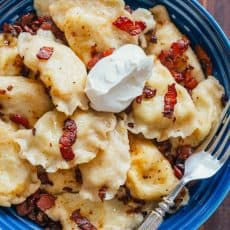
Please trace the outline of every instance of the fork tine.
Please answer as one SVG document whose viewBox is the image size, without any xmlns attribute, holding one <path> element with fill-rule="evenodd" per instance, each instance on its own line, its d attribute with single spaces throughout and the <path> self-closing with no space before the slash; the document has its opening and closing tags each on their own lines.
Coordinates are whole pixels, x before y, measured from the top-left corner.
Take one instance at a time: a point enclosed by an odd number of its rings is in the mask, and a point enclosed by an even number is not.
<svg viewBox="0 0 230 230">
<path fill-rule="evenodd" d="M 210 144 L 206 147 L 208 148 L 204 150 L 210 153 L 213 153 L 215 150 L 218 144 L 225 133 L 227 128 L 228 128 L 230 118 L 228 114 L 225 115 L 227 116 L 225 116 L 223 121 L 219 127 L 218 130 L 215 135 L 212 139 Z M 216 137 L 217 132 L 218 134 Z M 220 126 L 222 125 L 222 127 Z M 219 130 L 219 134 L 218 132 Z M 221 130 L 220 128 L 221 127 Z"/>
<path fill-rule="evenodd" d="M 215 158 L 219 158 L 221 156 L 222 152 L 226 145 L 227 142 L 228 144 L 230 131 L 228 131 L 224 139 L 218 149 L 213 156 Z M 212 154 L 211 151 L 210 153 Z"/>
<path fill-rule="evenodd" d="M 230 107 L 230 100 L 229 100 L 222 113 L 220 118 L 220 122 L 217 123 L 211 132 L 211 133 L 207 139 L 203 142 L 199 148 L 201 150 L 205 150 L 210 147 L 215 139 L 220 128 L 223 124 L 223 121 L 224 123 L 227 115 L 228 115 L 228 111 Z"/>
<path fill-rule="evenodd" d="M 221 165 L 223 165 L 228 159 L 230 155 L 230 147 L 229 145 L 226 151 L 222 157 L 221 156 L 220 161 Z"/>
</svg>

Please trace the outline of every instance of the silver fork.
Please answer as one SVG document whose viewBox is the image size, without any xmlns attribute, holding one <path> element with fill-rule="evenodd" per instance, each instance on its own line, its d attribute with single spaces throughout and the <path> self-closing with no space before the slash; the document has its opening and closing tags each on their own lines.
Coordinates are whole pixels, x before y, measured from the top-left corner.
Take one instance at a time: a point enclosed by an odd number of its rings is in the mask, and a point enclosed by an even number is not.
<svg viewBox="0 0 230 230">
<path fill-rule="evenodd" d="M 185 171 L 184 175 L 172 192 L 168 196 L 164 197 L 162 202 L 159 203 L 159 207 L 151 211 L 146 218 L 143 223 L 139 226 L 138 230 L 154 230 L 158 228 L 163 221 L 165 215 L 174 204 L 175 199 L 185 185 L 189 182 L 193 180 L 202 179 L 208 178 L 214 175 L 224 164 L 228 160 L 230 153 L 229 136 L 230 132 L 229 127 L 229 110 L 230 102 L 229 100 L 222 114 L 219 123 L 215 127 L 205 142 L 201 145 L 202 149 L 187 159 L 185 163 Z"/>
</svg>

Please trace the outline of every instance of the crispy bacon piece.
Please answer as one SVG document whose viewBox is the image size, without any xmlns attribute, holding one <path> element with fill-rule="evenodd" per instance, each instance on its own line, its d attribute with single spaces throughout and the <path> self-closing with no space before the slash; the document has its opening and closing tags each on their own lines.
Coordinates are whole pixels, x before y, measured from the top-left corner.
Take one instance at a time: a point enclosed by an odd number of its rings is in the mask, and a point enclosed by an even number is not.
<svg viewBox="0 0 230 230">
<path fill-rule="evenodd" d="M 177 93 L 175 85 L 175 83 L 172 84 L 168 86 L 168 90 L 164 97 L 164 110 L 163 114 L 165 118 L 166 117 L 170 119 L 173 117 L 174 109 L 175 106 L 177 102 Z"/>
<path fill-rule="evenodd" d="M 212 75 L 213 70 L 213 66 L 210 58 L 203 48 L 199 45 L 196 45 L 195 47 L 195 51 L 197 55 L 203 69 L 206 75 L 207 76 Z"/>
<path fill-rule="evenodd" d="M 19 215 L 21 216 L 25 216 L 27 217 L 41 226 L 45 229 L 49 230 L 53 229 L 57 230 L 61 230 L 62 228 L 60 222 L 55 222 L 48 217 L 37 205 L 38 200 L 45 195 L 49 195 L 50 196 L 46 191 L 42 190 L 39 189 L 38 191 L 29 197 L 22 203 L 16 206 L 16 210 Z"/>
<path fill-rule="evenodd" d="M 143 98 L 148 99 L 153 98 L 156 94 L 157 90 L 155 89 L 150 88 L 152 87 L 146 86 L 145 86 L 143 90 L 142 95 L 138 96 L 137 98 L 136 96 L 136 103 L 140 104 L 142 102 Z"/>
<path fill-rule="evenodd" d="M 74 211 L 71 216 L 71 220 L 73 220 L 78 226 L 81 230 L 97 230 L 97 229 L 94 225 L 93 226 L 87 218 L 81 215 L 80 210 L 79 208 L 78 210 Z"/>
<path fill-rule="evenodd" d="M 185 161 L 190 155 L 192 155 L 193 152 L 191 146 L 187 145 L 181 145 L 183 146 L 179 146 L 176 150 L 177 157 L 181 160 Z"/>
<path fill-rule="evenodd" d="M 146 86 L 145 85 L 143 92 L 143 97 L 147 99 L 152 98 L 156 95 L 157 90 L 155 89 L 150 88 L 152 87 Z"/>
<path fill-rule="evenodd" d="M 36 203 L 37 207 L 43 211 L 45 211 L 51 208 L 55 205 L 55 199 L 57 199 L 53 196 L 49 194 L 41 194 L 39 197 L 39 198 Z"/>
<path fill-rule="evenodd" d="M 59 140 L 60 147 L 60 151 L 62 155 L 62 156 L 66 161 L 70 161 L 74 159 L 75 156 L 73 150 L 72 151 L 72 146 L 75 142 L 77 137 L 77 127 L 75 121 L 70 119 L 67 119 L 64 124 L 63 133 Z"/>
<path fill-rule="evenodd" d="M 179 179 L 181 179 L 183 176 L 184 172 L 184 168 L 178 165 L 177 165 L 173 167 L 175 176 Z"/>
<path fill-rule="evenodd" d="M 191 67 L 190 67 L 185 71 L 184 76 L 185 76 L 184 83 L 185 88 L 188 88 L 186 89 L 191 90 L 195 88 L 198 84 L 197 80 L 192 76 L 192 72 L 193 68 Z"/>
<path fill-rule="evenodd" d="M 54 48 L 52 47 L 44 47 L 40 48 L 40 49 L 36 56 L 37 56 L 38 59 L 44 60 L 48 60 L 52 55 L 54 51 Z"/>
<path fill-rule="evenodd" d="M 51 17 L 45 16 L 41 16 L 37 17 L 35 14 L 31 13 L 28 13 L 19 18 L 19 19 L 16 23 L 12 24 L 4 23 L 3 27 L 3 31 L 6 33 L 10 33 L 14 36 L 18 36 L 21 32 L 28 32 L 32 34 L 32 35 L 36 34 L 39 29 L 48 30 L 52 31 L 54 33 L 55 37 L 65 42 L 66 40 L 63 32 L 59 30 L 59 29 L 52 20 Z"/>
<path fill-rule="evenodd" d="M 31 128 L 30 127 L 28 119 L 24 116 L 19 114 L 11 114 L 9 117 L 11 121 L 13 121 L 15 123 L 23 126 L 27 129 Z"/>
<path fill-rule="evenodd" d="M 141 104 L 143 98 L 141 94 L 140 96 L 136 97 L 135 101 L 136 101 L 137 104 Z"/>
<path fill-rule="evenodd" d="M 114 49 L 112 48 L 110 48 L 102 52 L 98 52 L 94 49 L 96 48 L 94 48 L 91 53 L 92 53 L 92 59 L 87 63 L 87 67 L 88 69 L 92 69 L 96 64 L 97 62 L 103 58 L 108 56 L 112 54 L 114 51 Z M 94 45 L 92 48 L 95 47 Z"/>
<path fill-rule="evenodd" d="M 173 54 L 179 56 L 183 55 L 184 53 L 188 48 L 190 44 L 190 41 L 185 37 L 181 39 L 176 42 L 175 42 L 171 45 L 171 49 Z"/>
<path fill-rule="evenodd" d="M 6 90 L 2 89 L 0 89 L 0 95 L 5 95 L 6 94 Z"/>
<path fill-rule="evenodd" d="M 108 187 L 107 186 L 103 186 L 99 189 L 98 194 L 98 195 L 102 202 L 104 200 L 106 196 L 106 192 L 108 189 Z"/>
<path fill-rule="evenodd" d="M 182 85 L 189 91 L 190 91 L 196 87 L 198 83 L 194 77 L 193 78 L 192 73 L 193 67 L 188 65 L 188 57 L 184 54 L 187 49 L 188 49 L 190 42 L 187 38 L 183 38 L 173 43 L 171 46 L 169 50 L 164 50 L 160 53 L 159 58 L 162 64 L 167 67 L 172 75 L 176 81 L 178 83 Z"/>
<path fill-rule="evenodd" d="M 129 18 L 124 16 L 119 16 L 113 23 L 113 25 L 117 27 L 119 29 L 126 32 L 132 36 L 134 36 L 138 35 L 143 31 L 145 30 L 146 26 L 145 22 L 139 21 L 134 21 L 134 22 L 130 19 Z"/>
</svg>

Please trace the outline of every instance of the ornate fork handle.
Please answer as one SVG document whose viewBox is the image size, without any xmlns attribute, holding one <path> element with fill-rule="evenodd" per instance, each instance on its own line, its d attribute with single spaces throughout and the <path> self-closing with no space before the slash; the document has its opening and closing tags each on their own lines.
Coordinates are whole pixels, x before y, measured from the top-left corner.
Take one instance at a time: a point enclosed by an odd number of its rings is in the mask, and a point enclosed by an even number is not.
<svg viewBox="0 0 230 230">
<path fill-rule="evenodd" d="M 163 221 L 163 219 L 165 215 L 170 209 L 170 207 L 174 206 L 174 201 L 177 196 L 180 192 L 186 183 L 184 180 L 181 180 L 170 194 L 169 196 L 163 198 L 163 201 L 160 202 L 158 206 L 159 207 L 155 209 L 150 212 L 144 222 L 139 226 L 138 230 L 154 230 L 158 228 Z"/>
<path fill-rule="evenodd" d="M 157 229 L 162 222 L 165 215 L 174 204 L 174 202 L 166 198 L 164 198 L 162 202 L 159 203 L 159 207 L 154 210 L 151 211 L 148 216 L 144 223 L 137 229 L 139 230 L 152 230 Z M 149 227 L 150 226 L 152 227 Z"/>
</svg>

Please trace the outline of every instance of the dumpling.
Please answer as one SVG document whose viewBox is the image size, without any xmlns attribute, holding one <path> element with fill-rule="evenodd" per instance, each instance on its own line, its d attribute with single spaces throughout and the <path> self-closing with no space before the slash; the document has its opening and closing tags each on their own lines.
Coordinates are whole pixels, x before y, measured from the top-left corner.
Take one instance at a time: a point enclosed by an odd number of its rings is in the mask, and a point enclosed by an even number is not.
<svg viewBox="0 0 230 230">
<path fill-rule="evenodd" d="M 99 153 L 98 153 L 96 158 L 88 163 L 79 165 L 80 170 L 82 175 L 83 184 L 80 191 L 80 195 L 85 199 L 89 199 L 94 201 L 103 200 L 111 200 L 115 195 L 117 191 L 121 185 L 125 184 L 127 173 L 129 169 L 130 165 L 130 160 L 129 145 L 127 129 L 125 127 L 124 121 L 120 120 L 117 124 L 116 129 L 109 134 L 109 142 L 105 149 Z"/>
<path fill-rule="evenodd" d="M 168 50 L 172 44 L 174 42 L 175 42 L 183 37 L 183 35 L 173 23 L 171 20 L 165 7 L 161 5 L 159 5 L 151 9 L 151 11 L 153 14 L 156 21 L 156 33 L 155 35 L 157 39 L 157 43 L 148 43 L 148 48 L 147 46 L 146 52 L 149 54 L 155 54 L 157 57 L 161 52 L 163 50 Z M 194 67 L 193 71 L 191 73 L 192 77 L 193 77 L 198 81 L 200 81 L 205 78 L 205 77 L 200 64 L 193 50 L 192 50 L 190 46 L 189 48 L 185 53 L 185 54 L 188 58 L 188 63 L 189 65 Z"/>
<path fill-rule="evenodd" d="M 79 107 L 84 110 L 88 109 L 88 100 L 84 92 L 85 84 L 87 75 L 85 66 L 80 60 L 73 52 L 70 48 L 53 41 L 46 39 L 42 36 L 37 35 L 33 36 L 28 33 L 22 33 L 19 35 L 18 44 L 19 52 L 21 56 L 24 60 L 25 65 L 31 69 L 35 72 L 40 71 L 40 77 L 44 84 L 49 89 L 52 100 L 58 111 L 64 112 L 67 115 L 72 115 L 75 110 Z M 47 47 L 52 50 L 51 57 L 47 60 L 43 60 L 36 57 L 43 47 Z"/>
<path fill-rule="evenodd" d="M 56 221 L 61 221 L 64 230 L 73 229 L 78 229 L 77 224 L 71 218 L 73 212 L 78 210 L 82 217 L 87 218 L 90 223 L 95 226 L 99 230 L 117 230 L 126 230 L 130 230 L 139 225 L 143 218 L 142 213 L 127 212 L 130 210 L 130 206 L 126 205 L 122 202 L 115 199 L 108 201 L 104 201 L 94 202 L 87 199 L 83 199 L 79 193 L 80 185 L 76 179 L 75 168 L 67 170 L 59 170 L 55 173 L 49 173 L 48 176 L 50 181 L 54 185 L 42 185 L 43 190 L 44 189 L 57 198 L 55 201 L 55 206 L 45 212 L 52 219 Z"/>
<path fill-rule="evenodd" d="M 198 146 L 208 135 L 210 133 L 211 129 L 218 121 L 220 117 L 223 107 L 221 99 L 224 94 L 224 89 L 214 77 L 210 76 L 207 79 L 199 83 L 197 87 L 193 91 L 192 96 L 196 109 L 196 115 L 198 122 L 198 126 L 190 136 L 184 139 L 181 138 L 173 139 L 172 140 L 174 146 L 181 145 L 190 145 L 194 147 Z"/>
<path fill-rule="evenodd" d="M 155 138 L 159 141 L 167 140 L 171 137 L 185 137 L 191 135 L 197 126 L 196 113 L 195 107 L 193 102 L 189 94 L 185 88 L 175 82 L 169 71 L 161 64 L 158 60 L 154 59 L 154 67 L 152 77 L 146 82 L 146 86 L 156 91 L 156 95 L 152 98 L 142 99 L 141 103 L 139 103 L 135 100 L 132 105 L 132 111 L 128 115 L 127 122 L 127 126 L 130 132 L 137 134 L 141 133 L 148 139 L 153 139 Z M 172 83 L 176 83 L 177 99 L 177 103 L 174 110 L 174 119 L 170 119 L 163 116 L 164 106 L 164 96 L 168 89 L 168 85 L 171 85 Z M 128 125 L 132 123 L 132 126 Z"/>
<path fill-rule="evenodd" d="M 130 141 L 131 163 L 131 167 L 128 173 L 128 177 L 126 182 L 126 186 L 130 189 L 131 195 L 139 199 L 148 200 L 160 200 L 162 196 L 166 195 L 175 187 L 178 180 L 175 176 L 170 164 L 166 158 L 162 155 L 154 144 L 149 140 L 144 139 L 136 136 L 130 136 Z"/>
<path fill-rule="evenodd" d="M 39 118 L 48 111 L 53 108 L 51 101 L 43 86 L 40 82 L 30 79 L 19 76 L 14 77 L 10 76 L 4 77 L 6 76 L 0 76 L 0 89 L 2 93 L 0 93 L 0 111 L 3 119 L 9 120 L 10 117 L 19 115 L 28 121 L 28 127 L 32 127 Z"/>
<path fill-rule="evenodd" d="M 95 158 L 97 154 L 107 146 L 108 140 L 109 132 L 113 131 L 116 125 L 116 117 L 111 113 L 104 113 L 94 112 L 90 110 L 86 112 L 78 110 L 70 119 L 75 121 L 77 128 L 77 135 L 76 142 L 73 144 L 72 149 L 75 157 L 71 160 L 64 159 L 60 151 L 59 141 L 63 133 L 64 124 L 67 119 L 65 115 L 57 111 L 52 111 L 45 114 L 34 126 L 35 134 L 30 130 L 25 130 L 18 132 L 17 141 L 21 147 L 21 155 L 25 158 L 33 165 L 40 165 L 44 167 L 47 172 L 55 172 L 59 169 L 66 169 L 71 168 L 78 164 L 86 163 Z"/>
<path fill-rule="evenodd" d="M 63 227 L 63 230 L 75 229 L 79 229 L 78 226 L 71 217 L 75 211 L 77 214 L 78 218 L 87 219 L 87 223 L 96 228 L 91 229 L 106 230 L 131 230 L 138 226 L 142 222 L 143 218 L 142 214 L 138 213 L 127 213 L 128 208 L 121 202 L 115 199 L 113 200 L 101 202 L 94 202 L 87 200 L 82 199 L 79 194 L 65 193 L 66 194 L 59 195 L 55 201 L 55 206 L 52 208 L 46 211 L 46 214 L 52 219 L 56 221 L 60 221 Z"/>
<path fill-rule="evenodd" d="M 0 130 L 2 128 L 8 131 L 16 131 L 17 129 L 17 125 L 16 124 L 12 122 L 8 122 L 4 121 L 1 119 L 0 120 Z"/>
<path fill-rule="evenodd" d="M 0 75 L 7 76 L 15 76 L 20 75 L 23 65 L 23 63 L 19 55 L 17 48 L 17 39 L 11 35 L 2 33 L 1 35 L 0 33 Z"/>
<path fill-rule="evenodd" d="M 47 173 L 48 178 L 50 183 L 43 185 L 40 187 L 49 193 L 53 195 L 59 195 L 59 194 L 68 192 L 75 193 L 79 193 L 80 187 L 81 186 L 79 182 L 77 180 L 77 176 L 76 172 L 77 172 L 75 168 L 70 168 L 72 169 L 64 170 L 58 170 L 57 172 L 53 173 Z"/>
<path fill-rule="evenodd" d="M 34 9 L 35 9 L 38 16 L 47 16 L 51 15 L 49 13 L 49 5 L 56 0 L 49 0 L 43 1 L 45 0 L 34 0 Z"/>
<path fill-rule="evenodd" d="M 20 149 L 18 145 L 13 138 L 13 134 L 1 126 L 0 131 L 0 206 L 11 206 L 11 204 L 18 204 L 22 202 L 30 195 L 36 191 L 40 187 L 40 182 L 37 177 L 37 173 L 36 168 L 32 166 L 25 160 L 20 159 L 19 151 Z"/>
<path fill-rule="evenodd" d="M 96 48 L 97 52 L 101 52 L 111 48 L 118 48 L 125 44 L 137 44 L 138 36 L 132 36 L 125 32 L 115 27 L 113 23 L 119 16 L 126 16 L 132 20 L 132 16 L 129 12 L 125 10 L 125 5 L 123 0 L 106 1 L 102 0 L 93 1 L 89 0 L 59 0 L 51 4 L 49 8 L 52 18 L 61 30 L 64 31 L 66 38 L 70 46 L 82 60 L 86 63 L 91 59 L 92 47 Z"/>
</svg>

